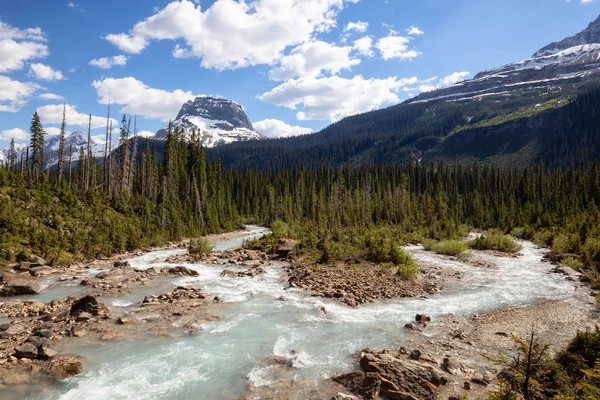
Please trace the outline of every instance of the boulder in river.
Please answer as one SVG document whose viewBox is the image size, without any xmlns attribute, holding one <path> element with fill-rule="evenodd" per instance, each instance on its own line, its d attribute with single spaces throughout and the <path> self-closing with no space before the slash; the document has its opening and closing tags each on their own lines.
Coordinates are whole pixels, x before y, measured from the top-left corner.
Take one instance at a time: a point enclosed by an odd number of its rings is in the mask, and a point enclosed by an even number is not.
<svg viewBox="0 0 600 400">
<path fill-rule="evenodd" d="M 88 295 L 88 296 L 83 297 L 73 303 L 70 310 L 70 315 L 75 316 L 82 312 L 86 312 L 94 316 L 97 316 L 108 312 L 108 308 L 99 300 L 93 296 Z"/>
<path fill-rule="evenodd" d="M 196 271 L 183 266 L 178 266 L 176 267 L 172 267 L 167 270 L 168 275 L 169 274 L 194 277 L 201 275 Z"/>
<path fill-rule="evenodd" d="M 360 365 L 362 371 L 356 371 L 334 377 L 333 380 L 340 383 L 353 392 L 367 399 L 373 399 L 379 395 L 391 399 L 412 399 L 433 400 L 437 398 L 438 386 L 447 383 L 447 379 L 441 375 L 440 371 L 430 365 L 426 365 L 412 360 L 401 359 L 399 353 L 382 350 L 364 349 L 361 354 Z"/>
<path fill-rule="evenodd" d="M 17 277 L 6 279 L 4 276 L 1 281 L 5 283 L 0 287 L 0 296 L 15 296 L 22 295 L 39 294 L 42 290 L 39 284 L 29 278 L 29 279 Z"/>
<path fill-rule="evenodd" d="M 82 362 L 77 358 L 73 357 L 56 357 L 48 362 L 44 368 L 44 372 L 53 378 L 58 380 L 67 378 L 78 374 L 82 372 L 83 368 Z"/>
<path fill-rule="evenodd" d="M 33 267 L 29 269 L 29 271 L 30 275 L 38 277 L 39 276 L 44 276 L 49 275 L 53 273 L 53 269 L 51 267 L 45 266 L 39 266 L 37 267 Z"/>
</svg>

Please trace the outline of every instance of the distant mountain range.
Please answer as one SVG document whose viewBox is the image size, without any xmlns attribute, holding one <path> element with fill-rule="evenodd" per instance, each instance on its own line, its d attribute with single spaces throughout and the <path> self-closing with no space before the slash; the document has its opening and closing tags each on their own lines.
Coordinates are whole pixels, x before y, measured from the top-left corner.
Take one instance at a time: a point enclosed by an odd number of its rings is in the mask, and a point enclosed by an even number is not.
<svg viewBox="0 0 600 400">
<path fill-rule="evenodd" d="M 69 155 L 69 149 L 71 145 L 73 150 L 72 158 L 73 162 L 78 162 L 80 148 L 83 147 L 85 152 L 87 149 L 87 135 L 80 131 L 75 131 L 65 136 L 65 161 L 68 161 Z M 46 167 L 53 167 L 58 163 L 59 145 L 59 136 L 55 135 L 53 136 L 46 137 L 44 148 L 44 163 Z M 96 158 L 100 158 L 104 156 L 104 152 L 105 142 L 96 140 L 92 136 L 91 140 L 92 152 Z M 8 162 L 8 149 L 0 150 L 0 162 Z M 25 151 L 25 147 L 23 146 L 17 149 L 17 162 L 20 162 L 21 152 Z"/>
<path fill-rule="evenodd" d="M 310 167 L 317 167 L 325 163 L 338 166 L 348 163 L 355 165 L 370 163 L 400 163 L 411 158 L 428 162 L 444 161 L 482 162 L 503 166 L 525 167 L 542 161 L 549 166 L 567 166 L 582 160 L 600 158 L 600 67 L 600 16 L 580 33 L 540 49 L 531 58 L 477 73 L 473 79 L 460 82 L 452 86 L 421 94 L 396 106 L 348 117 L 314 134 L 300 137 L 231 144 L 213 149 L 207 153 L 211 159 L 221 159 L 225 165 L 237 167 L 250 166 L 258 168 L 287 167 L 300 164 Z"/>
</svg>

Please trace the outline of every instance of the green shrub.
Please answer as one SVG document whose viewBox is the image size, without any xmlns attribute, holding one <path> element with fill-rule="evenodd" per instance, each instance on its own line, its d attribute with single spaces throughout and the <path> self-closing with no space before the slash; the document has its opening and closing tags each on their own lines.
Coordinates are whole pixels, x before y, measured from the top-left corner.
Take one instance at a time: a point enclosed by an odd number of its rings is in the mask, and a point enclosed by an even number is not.
<svg viewBox="0 0 600 400">
<path fill-rule="evenodd" d="M 534 236 L 533 237 L 533 242 L 540 247 L 546 247 L 551 245 L 553 240 L 553 236 L 551 232 L 547 230 L 541 230 L 543 231 L 536 232 Z"/>
<path fill-rule="evenodd" d="M 527 239 L 527 231 L 524 229 L 526 228 L 518 227 L 512 230 L 510 234 L 512 236 L 519 239 Z"/>
<path fill-rule="evenodd" d="M 521 250 L 522 246 L 515 241 L 512 237 L 505 235 L 498 229 L 490 229 L 485 235 L 481 235 L 477 238 L 469 243 L 469 247 L 480 250 L 493 250 L 508 253 L 515 253 Z"/>
<path fill-rule="evenodd" d="M 561 263 L 572 268 L 576 270 L 581 270 L 585 268 L 585 264 L 581 261 L 572 257 L 567 257 L 563 259 L 562 258 Z"/>
<path fill-rule="evenodd" d="M 191 239 L 188 248 L 189 254 L 207 254 L 213 251 L 213 245 L 205 238 L 198 238 L 196 239 Z"/>
<path fill-rule="evenodd" d="M 464 242 L 460 241 L 446 240 L 437 242 L 432 240 L 424 240 L 423 243 L 425 250 L 434 252 L 438 254 L 441 254 L 453 256 L 458 256 L 462 255 L 466 251 L 468 247 Z"/>
<path fill-rule="evenodd" d="M 412 256 L 409 252 L 397 245 L 392 247 L 390 254 L 391 261 L 398 266 L 397 274 L 403 279 L 411 279 L 417 274 L 419 270 L 419 266 L 414 260 Z"/>
<path fill-rule="evenodd" d="M 278 238 L 288 238 L 290 235 L 290 229 L 287 223 L 278 219 L 272 223 L 271 229 L 274 236 Z"/>
<path fill-rule="evenodd" d="M 583 247 L 583 252 L 586 258 L 590 262 L 600 262 L 600 238 L 588 238 L 585 243 Z"/>
<path fill-rule="evenodd" d="M 571 253 L 576 251 L 580 240 L 579 235 L 575 234 L 569 235 L 561 233 L 554 238 L 552 242 L 552 252 L 556 254 L 565 253 Z"/>
</svg>

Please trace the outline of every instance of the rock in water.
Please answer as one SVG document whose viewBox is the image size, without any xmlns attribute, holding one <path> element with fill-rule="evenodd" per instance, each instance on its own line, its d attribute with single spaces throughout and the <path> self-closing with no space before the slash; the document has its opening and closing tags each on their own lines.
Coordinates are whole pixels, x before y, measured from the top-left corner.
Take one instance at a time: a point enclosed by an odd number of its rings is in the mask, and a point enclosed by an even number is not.
<svg viewBox="0 0 600 400">
<path fill-rule="evenodd" d="M 73 357 L 58 357 L 49 361 L 47 365 L 44 368 L 44 372 L 53 378 L 58 380 L 63 379 L 79 374 L 83 371 L 83 366 L 82 361 L 78 359 Z"/>
<path fill-rule="evenodd" d="M 94 316 L 97 316 L 108 312 L 108 308 L 100 301 L 93 296 L 88 295 L 76 301 L 71 307 L 70 311 L 70 315 L 75 316 L 82 312 L 86 312 Z"/>
</svg>

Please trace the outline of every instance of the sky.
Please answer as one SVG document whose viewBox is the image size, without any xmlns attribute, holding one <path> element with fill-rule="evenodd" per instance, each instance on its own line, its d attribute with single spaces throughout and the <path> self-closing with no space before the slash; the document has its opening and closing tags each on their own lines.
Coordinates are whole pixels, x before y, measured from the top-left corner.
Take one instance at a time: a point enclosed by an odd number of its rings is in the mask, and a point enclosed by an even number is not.
<svg viewBox="0 0 600 400">
<path fill-rule="evenodd" d="M 270 137 L 304 134 L 316 131 L 346 116 L 396 104 L 415 95 L 471 78 L 479 71 L 528 58 L 541 47 L 581 31 L 600 14 L 600 0 L 185 0 L 181 1 L 137 0 L 1 0 L 0 11 L 0 148 L 6 148 L 12 138 L 19 144 L 28 143 L 31 115 L 37 111 L 49 136 L 58 134 L 63 110 L 66 106 L 67 131 L 87 130 L 89 113 L 92 117 L 92 134 L 99 139 L 105 137 L 107 104 L 111 101 L 115 130 L 124 112 L 135 117 L 141 135 L 150 135 L 175 118 L 183 103 L 200 95 L 215 95 L 234 100 L 242 105 L 258 131 Z"/>
</svg>

